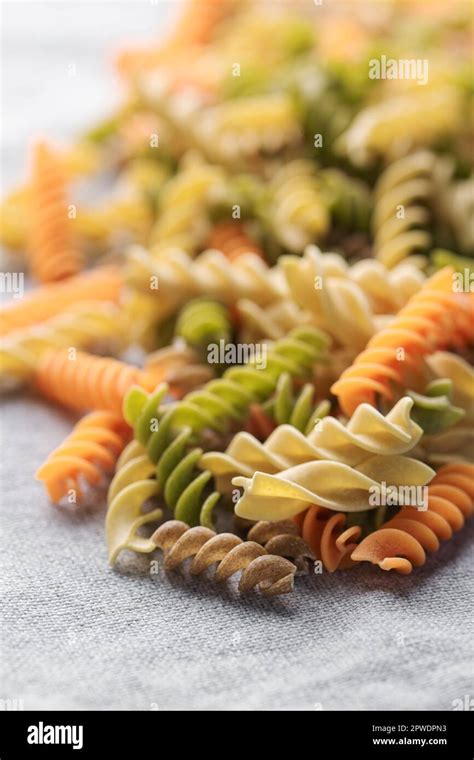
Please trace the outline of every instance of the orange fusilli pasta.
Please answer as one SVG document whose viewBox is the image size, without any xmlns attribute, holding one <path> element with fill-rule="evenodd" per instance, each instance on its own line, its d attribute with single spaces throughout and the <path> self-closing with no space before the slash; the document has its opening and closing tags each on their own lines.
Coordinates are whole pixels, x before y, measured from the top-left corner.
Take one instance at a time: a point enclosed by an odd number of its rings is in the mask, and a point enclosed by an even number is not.
<svg viewBox="0 0 474 760">
<path fill-rule="evenodd" d="M 59 447 L 53 451 L 36 473 L 36 478 L 44 483 L 51 501 L 56 503 L 69 494 L 72 498 L 73 503 L 82 503 L 86 494 L 91 487 L 97 487 L 104 484 L 105 476 L 113 471 L 118 457 L 131 436 L 131 430 L 120 415 L 107 411 L 96 411 L 87 415 L 78 422 L 71 433 Z"/>
<path fill-rule="evenodd" d="M 14 300 L 0 310 L 0 336 L 14 330 L 41 322 L 62 312 L 79 301 L 118 301 L 122 286 L 122 278 L 118 269 L 111 266 L 105 266 L 79 275 L 64 282 L 48 284 L 28 294 L 21 300 Z"/>
<path fill-rule="evenodd" d="M 29 196 L 30 226 L 28 251 L 33 276 L 42 282 L 48 282 L 65 279 L 78 273 L 82 267 L 82 258 L 76 244 L 72 220 L 69 215 L 66 176 L 60 160 L 46 143 L 40 142 L 35 146 L 32 175 Z"/>
<path fill-rule="evenodd" d="M 411 573 L 413 566 L 422 566 L 426 560 L 426 552 L 434 552 L 440 548 L 440 541 L 451 539 L 453 533 L 463 527 L 466 518 L 474 513 L 474 466 L 463 463 L 446 465 L 441 468 L 428 487 L 428 510 L 418 510 L 412 507 L 405 507 L 394 517 L 377 530 L 367 536 L 352 553 L 351 558 L 356 561 L 368 561 L 385 570 L 395 570 L 403 574 Z"/>
<path fill-rule="evenodd" d="M 362 530 L 356 525 L 345 529 L 346 515 L 339 513 L 335 513 L 330 510 L 320 506 L 314 505 L 294 518 L 295 523 L 299 526 L 303 540 L 310 546 L 316 558 L 322 561 L 325 568 L 330 572 L 351 567 L 354 563 L 350 556 L 352 552 L 356 547 L 356 542 Z"/>
<path fill-rule="evenodd" d="M 89 409 L 108 410 L 120 414 L 124 396 L 133 385 L 137 385 L 149 391 L 153 390 L 158 383 L 164 379 L 162 370 L 158 368 L 152 372 L 148 372 L 114 359 L 94 356 L 85 352 L 65 350 L 49 350 L 41 358 L 35 373 L 35 385 L 43 396 L 66 407 L 81 410 Z"/>
<path fill-rule="evenodd" d="M 474 341 L 474 295 L 470 293 L 458 293 L 453 290 L 453 268 L 447 267 L 429 279 L 419 292 L 413 296 L 390 324 L 370 339 L 365 350 L 357 356 L 352 365 L 343 372 L 339 380 L 333 384 L 331 391 L 338 397 L 341 408 L 346 415 L 351 416 L 358 405 L 365 402 L 375 405 L 377 396 L 391 400 L 394 394 L 392 385 L 409 387 L 408 372 L 420 370 L 424 355 L 451 346 L 458 348 Z"/>
<path fill-rule="evenodd" d="M 224 253 L 229 260 L 233 261 L 241 255 L 249 253 L 253 253 L 265 260 L 265 257 L 259 244 L 254 241 L 246 232 L 242 223 L 236 221 L 220 222 L 215 226 L 210 236 L 208 243 L 209 248 L 216 249 Z"/>
</svg>

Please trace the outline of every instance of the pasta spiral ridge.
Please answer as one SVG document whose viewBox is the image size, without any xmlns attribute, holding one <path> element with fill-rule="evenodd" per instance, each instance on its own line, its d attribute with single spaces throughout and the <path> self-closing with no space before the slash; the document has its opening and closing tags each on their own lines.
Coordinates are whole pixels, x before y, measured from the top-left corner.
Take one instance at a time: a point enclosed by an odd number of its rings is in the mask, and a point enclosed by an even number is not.
<svg viewBox="0 0 474 760">
<path fill-rule="evenodd" d="M 454 425 L 465 417 L 466 413 L 464 409 L 453 404 L 451 398 L 453 390 L 453 382 L 448 379 L 438 379 L 430 382 L 421 394 L 408 390 L 408 394 L 414 401 L 413 417 L 422 428 L 426 435 L 433 435 Z"/>
<path fill-rule="evenodd" d="M 313 321 L 316 325 L 327 331 L 344 346 L 349 346 L 356 349 L 365 346 L 369 338 L 376 333 L 380 326 L 361 287 L 348 277 L 347 266 L 342 258 L 336 254 L 323 254 L 314 246 L 308 246 L 305 251 L 303 257 L 287 255 L 280 258 L 279 266 L 283 273 L 290 293 L 293 299 L 300 308 L 310 313 Z"/>
<path fill-rule="evenodd" d="M 84 504 L 92 489 L 101 488 L 107 474 L 113 471 L 117 459 L 131 435 L 130 429 L 121 416 L 109 411 L 96 411 L 85 416 L 77 423 L 72 432 L 59 447 L 50 454 L 46 461 L 36 472 L 36 478 L 43 482 L 53 503 L 58 503 L 73 490 L 74 494 L 74 503 Z"/>
<path fill-rule="evenodd" d="M 212 476 L 210 471 L 198 467 L 204 451 L 196 445 L 205 429 L 221 434 L 228 432 L 230 427 L 245 416 L 251 403 L 264 400 L 274 391 L 280 374 L 285 370 L 295 376 L 304 377 L 314 363 L 323 355 L 327 345 L 326 337 L 318 331 L 298 329 L 273 345 L 268 355 L 266 369 L 259 369 L 250 365 L 227 369 L 221 378 L 209 382 L 200 390 L 193 391 L 176 404 L 160 406 L 167 387 L 162 385 L 149 397 L 140 389 L 130 390 L 125 403 L 125 417 L 134 427 L 136 440 L 130 444 L 117 464 L 117 470 L 109 491 L 109 507 L 106 521 L 110 559 L 113 563 L 123 547 L 145 552 L 153 550 L 149 540 L 135 535 L 137 527 L 151 521 L 153 513 L 143 514 L 142 507 L 145 499 L 161 494 L 176 518 L 185 520 L 190 524 L 200 523 L 208 527 L 212 527 L 212 512 L 220 496 L 218 490 L 207 494 Z"/>
<path fill-rule="evenodd" d="M 82 258 L 76 246 L 72 229 L 71 220 L 68 216 L 66 180 L 60 161 L 45 143 L 40 143 L 36 146 L 30 192 L 30 229 L 29 254 L 33 276 L 43 282 L 62 280 L 78 273 L 82 266 Z"/>
<path fill-rule="evenodd" d="M 177 249 L 194 255 L 208 236 L 211 224 L 209 214 L 212 205 L 225 196 L 225 176 L 222 168 L 208 164 L 200 160 L 195 160 L 193 156 L 185 156 L 182 170 L 167 181 L 161 189 L 158 205 L 158 216 L 150 235 L 153 255 L 161 255 L 173 253 Z"/>
<path fill-rule="evenodd" d="M 243 255 L 248 253 L 252 253 L 259 256 L 265 261 L 265 257 L 259 244 L 248 235 L 243 224 L 236 221 L 226 221 L 216 224 L 212 231 L 208 241 L 208 247 L 211 249 L 216 249 L 222 252 L 231 262 Z"/>
<path fill-rule="evenodd" d="M 35 384 L 40 393 L 50 400 L 69 408 L 82 410 L 88 409 L 106 410 L 121 414 L 124 396 L 132 386 L 138 385 L 151 390 L 159 381 L 158 373 L 147 372 L 108 357 L 97 357 L 77 350 L 71 356 L 68 349 L 51 349 L 42 355 L 35 371 Z"/>
<path fill-rule="evenodd" d="M 287 424 L 299 431 L 307 434 L 312 430 L 316 421 L 329 414 L 330 406 L 329 401 L 314 402 L 316 389 L 314 383 L 307 383 L 295 392 L 294 384 L 288 373 L 282 373 L 278 380 L 275 394 L 267 401 L 259 405 L 253 405 L 250 409 L 250 418 L 247 424 L 258 428 L 259 422 L 264 432 L 273 422 L 273 427 L 280 425 Z"/>
<path fill-rule="evenodd" d="M 453 133 L 461 120 L 461 100 L 456 89 L 450 86 L 445 86 L 434 89 L 428 88 L 422 93 L 419 87 L 415 92 L 385 99 L 360 111 L 352 121 L 348 129 L 341 137 L 340 144 L 353 163 L 360 166 L 370 165 L 376 157 L 396 158 L 419 145 L 430 146 L 434 144 L 440 139 Z"/>
<path fill-rule="evenodd" d="M 43 352 L 50 348 L 66 348 L 71 346 L 97 353 L 116 353 L 123 344 L 124 325 L 121 313 L 115 305 L 105 302 L 84 302 L 79 303 L 68 310 L 40 324 L 21 328 L 8 334 L 0 346 L 0 390 L 11 390 L 30 380 L 34 374 L 36 364 Z"/>
<path fill-rule="evenodd" d="M 264 547 L 269 554 L 273 554 L 284 557 L 294 562 L 297 567 L 303 571 L 307 570 L 307 561 L 316 559 L 312 549 L 302 538 L 299 534 L 298 528 L 294 521 L 287 520 L 272 523 L 267 521 L 260 521 L 251 527 L 247 535 L 247 541 L 254 541 Z"/>
<path fill-rule="evenodd" d="M 351 559 L 351 555 L 354 550 L 361 535 L 362 529 L 360 525 L 347 525 L 348 516 L 339 512 L 335 512 L 318 505 L 313 505 L 308 510 L 297 515 L 294 519 L 295 524 L 298 525 L 303 540 L 311 549 L 316 559 L 321 560 L 325 569 L 332 573 L 339 569 L 348 569 L 354 565 L 355 561 Z"/>
<path fill-rule="evenodd" d="M 313 162 L 303 159 L 288 162 L 275 173 L 269 185 L 269 199 L 264 218 L 267 224 L 279 243 L 289 250 L 298 253 L 308 245 L 320 239 L 329 230 L 330 218 L 326 201 L 322 193 Z"/>
<path fill-rule="evenodd" d="M 390 269 L 412 253 L 424 252 L 430 247 L 431 235 L 426 229 L 430 219 L 430 204 L 433 191 L 433 170 L 435 159 L 434 155 L 427 151 L 419 151 L 392 163 L 382 174 L 375 189 L 375 205 L 373 217 L 374 250 L 376 258 Z"/>
<path fill-rule="evenodd" d="M 190 346 L 201 351 L 205 351 L 210 343 L 219 343 L 222 339 L 226 344 L 232 336 L 232 324 L 226 307 L 217 301 L 200 297 L 186 304 L 180 312 L 176 323 L 175 334 L 180 337 Z"/>
<path fill-rule="evenodd" d="M 389 401 L 393 398 L 393 385 L 406 387 L 408 371 L 420 371 L 424 356 L 449 346 L 461 347 L 474 340 L 473 321 L 474 300 L 472 294 L 454 293 L 452 280 L 453 268 L 447 267 L 433 275 L 402 309 L 392 322 L 369 340 L 367 347 L 342 374 L 330 390 L 337 396 L 344 414 L 351 415 L 360 403 L 365 402 L 375 405 L 377 394 Z"/>
<path fill-rule="evenodd" d="M 420 290 L 426 279 L 425 275 L 417 264 L 419 260 L 412 257 L 389 269 L 379 261 L 374 259 L 364 259 L 357 262 L 348 268 L 348 276 L 361 288 L 369 302 L 374 314 L 393 314 L 400 310 L 413 295 Z"/>
<path fill-rule="evenodd" d="M 199 464 L 211 471 L 220 490 L 224 491 L 233 476 L 245 476 L 236 483 L 250 489 L 252 485 L 244 478 L 251 478 L 256 474 L 266 473 L 274 476 L 300 465 L 326 461 L 331 463 L 331 467 L 336 475 L 335 463 L 350 467 L 364 468 L 365 463 L 371 460 L 384 466 L 388 481 L 391 462 L 398 466 L 400 455 L 405 455 L 419 443 L 423 432 L 420 426 L 410 417 L 415 402 L 407 396 L 398 402 L 386 416 L 367 404 L 360 405 L 347 424 L 331 416 L 325 416 L 326 408 L 318 410 L 319 417 L 307 435 L 291 425 L 283 424 L 272 431 L 263 444 L 248 432 L 240 432 L 235 435 L 225 452 L 205 452 Z M 250 497 L 238 504 L 238 513 L 245 517 L 246 503 L 254 504 Z M 344 468 L 339 471 L 340 477 L 351 474 Z M 275 495 L 278 483 L 273 483 Z M 249 519 L 272 519 L 259 517 Z M 258 498 L 255 503 L 258 508 Z"/>
<path fill-rule="evenodd" d="M 452 383 L 452 390 L 454 403 L 463 408 L 466 412 L 466 418 L 471 421 L 474 421 L 474 368 L 464 359 L 456 354 L 445 351 L 439 351 L 427 357 L 427 363 L 431 371 L 433 371 L 438 378 L 448 378 Z"/>
<path fill-rule="evenodd" d="M 201 390 L 194 391 L 183 399 L 175 411 L 175 420 L 177 424 L 182 423 L 190 426 L 195 433 L 207 427 L 218 432 L 227 430 L 228 421 L 243 419 L 248 412 L 250 404 L 263 401 L 275 391 L 280 375 L 285 372 L 293 377 L 302 378 L 309 375 L 312 367 L 325 356 L 329 343 L 327 336 L 321 331 L 314 328 L 296 328 L 283 338 L 275 342 L 269 349 L 265 366 L 259 369 L 251 363 L 240 367 L 231 367 L 225 371 L 221 378 L 210 382 Z"/>
<path fill-rule="evenodd" d="M 200 113 L 195 125 L 194 132 L 200 144 L 204 145 L 208 154 L 214 159 L 230 165 L 257 158 L 261 155 L 275 154 L 284 148 L 300 141 L 302 133 L 292 100 L 286 93 L 269 93 L 267 94 L 243 97 L 210 107 Z"/>
<path fill-rule="evenodd" d="M 435 466 L 440 466 L 447 463 L 474 463 L 474 370 L 468 362 L 460 356 L 446 351 L 440 351 L 428 356 L 426 362 L 430 371 L 434 373 L 437 379 L 432 381 L 433 387 L 446 388 L 449 404 L 439 418 L 436 410 L 422 411 L 430 423 L 435 423 L 435 428 L 430 424 L 419 445 L 418 457 Z M 440 423 L 450 423 L 443 427 Z"/>
<path fill-rule="evenodd" d="M 266 305 L 281 299 L 284 291 L 278 274 L 268 267 L 256 254 L 250 253 L 242 255 L 232 262 L 219 250 L 208 250 L 198 256 L 193 260 L 183 252 L 175 251 L 170 259 L 155 259 L 143 249 L 135 245 L 128 254 L 126 278 L 131 288 L 138 291 L 140 299 L 144 293 L 150 298 L 155 311 L 155 319 L 159 321 L 172 314 L 191 298 L 201 296 L 218 299 L 227 305 L 233 305 L 243 297 L 262 305 Z M 150 282 L 156 281 L 158 285 L 157 298 L 150 290 Z"/>
<path fill-rule="evenodd" d="M 84 272 L 63 282 L 45 285 L 28 294 L 19 302 L 13 301 L 0 309 L 0 335 L 31 325 L 44 321 L 68 309 L 72 305 L 81 301 L 107 301 L 118 302 L 122 287 L 122 276 L 117 268 L 110 266 L 103 266 L 89 272 Z"/>
<path fill-rule="evenodd" d="M 428 487 L 428 508 L 424 512 L 410 507 L 405 507 L 378 530 L 368 535 L 351 554 L 353 561 L 368 561 L 379 566 L 382 570 L 395 570 L 403 574 L 409 574 L 414 567 L 422 566 L 426 560 L 426 552 L 434 552 L 440 548 L 440 542 L 451 538 L 454 532 L 462 528 L 466 519 L 474 513 L 474 465 L 463 463 L 455 463 L 442 466 Z"/>
<path fill-rule="evenodd" d="M 228 533 L 217 534 L 206 527 L 189 527 L 185 522 L 175 520 L 164 523 L 152 536 L 152 543 L 165 553 L 164 570 L 172 571 L 188 558 L 193 557 L 189 573 L 196 575 L 203 573 L 208 567 L 218 564 L 212 579 L 217 582 L 223 582 L 242 570 L 238 586 L 239 592 L 244 593 L 256 588 L 265 596 L 269 597 L 291 592 L 293 589 L 296 566 L 283 557 L 269 554 L 260 544 L 252 541 L 244 541 L 234 534 Z"/>
<path fill-rule="evenodd" d="M 411 261 L 405 261 L 391 269 L 387 269 L 380 261 L 365 259 L 349 266 L 343 257 L 335 253 L 323 253 L 315 246 L 309 245 L 301 256 L 282 256 L 274 270 L 282 275 L 287 290 L 280 299 L 269 305 L 262 306 L 248 299 L 242 299 L 237 302 L 238 311 L 247 333 L 252 337 L 277 339 L 297 325 L 315 323 L 334 335 L 341 343 L 351 349 L 358 345 L 363 346 L 371 335 L 384 325 L 388 315 L 396 313 L 404 306 L 411 296 L 418 292 L 426 279 L 419 266 Z"/>
</svg>

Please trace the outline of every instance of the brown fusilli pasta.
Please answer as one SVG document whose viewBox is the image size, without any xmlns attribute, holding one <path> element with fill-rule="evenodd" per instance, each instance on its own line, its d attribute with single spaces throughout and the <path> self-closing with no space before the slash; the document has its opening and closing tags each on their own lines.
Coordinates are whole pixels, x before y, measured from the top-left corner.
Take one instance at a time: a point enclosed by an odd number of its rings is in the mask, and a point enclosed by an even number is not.
<svg viewBox="0 0 474 760">
<path fill-rule="evenodd" d="M 188 558 L 193 558 L 190 571 L 194 575 L 200 574 L 213 565 L 218 565 L 213 577 L 214 581 L 221 582 L 227 580 L 237 572 L 242 571 L 238 588 L 241 593 L 247 592 L 256 587 L 266 596 L 274 596 L 290 592 L 293 588 L 296 566 L 283 557 L 269 554 L 260 544 L 252 541 L 244 541 L 234 534 L 228 533 L 217 534 L 210 529 L 200 526 L 191 528 L 184 522 L 172 520 L 163 524 L 152 536 L 153 543 L 165 553 L 164 568 L 170 571 L 175 569 Z"/>
</svg>

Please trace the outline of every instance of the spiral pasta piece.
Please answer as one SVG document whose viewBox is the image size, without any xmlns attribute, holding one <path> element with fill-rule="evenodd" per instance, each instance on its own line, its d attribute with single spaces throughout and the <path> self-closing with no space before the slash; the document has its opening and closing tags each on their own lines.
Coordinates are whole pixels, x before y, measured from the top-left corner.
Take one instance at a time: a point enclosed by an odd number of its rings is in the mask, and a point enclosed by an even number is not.
<svg viewBox="0 0 474 760">
<path fill-rule="evenodd" d="M 429 146 L 434 144 L 443 137 L 451 135 L 457 128 L 462 118 L 461 99 L 455 88 L 448 86 L 432 89 L 417 88 L 416 92 L 386 99 L 359 112 L 342 138 L 341 142 L 352 162 L 362 166 L 370 164 L 377 156 L 397 157 L 406 153 L 408 149 L 422 145 Z"/>
<path fill-rule="evenodd" d="M 236 434 L 225 452 L 207 452 L 201 457 L 200 465 L 211 471 L 221 492 L 227 490 L 232 477 L 239 475 L 249 478 L 256 473 L 266 473 L 275 475 L 295 466 L 320 460 L 340 463 L 353 467 L 360 467 L 376 454 L 389 465 L 392 457 L 398 457 L 411 451 L 419 442 L 423 432 L 421 428 L 410 416 L 414 405 L 413 399 L 406 397 L 399 401 L 385 417 L 373 407 L 364 404 L 359 407 L 346 425 L 332 416 L 326 416 L 328 409 L 325 402 L 317 406 L 310 417 L 312 423 L 307 436 L 293 425 L 283 424 L 272 430 L 264 444 L 245 431 Z M 308 413 L 303 401 L 301 420 L 305 419 Z M 287 409 L 284 397 L 282 406 L 285 415 Z"/>
<path fill-rule="evenodd" d="M 30 240 L 28 248 L 33 276 L 42 282 L 48 282 L 65 279 L 78 273 L 82 267 L 82 257 L 78 251 L 68 210 L 66 178 L 59 159 L 45 143 L 38 143 L 35 150 L 32 176 L 30 188 Z"/>
<path fill-rule="evenodd" d="M 232 334 L 232 326 L 227 308 L 215 300 L 201 298 L 189 302 L 180 312 L 176 323 L 175 334 L 183 339 L 189 346 L 204 352 L 211 343 L 217 344 L 221 340 L 227 343 L 230 339 Z"/>
<path fill-rule="evenodd" d="M 246 298 L 238 301 L 237 306 L 245 335 L 252 339 L 272 338 L 277 339 L 298 325 L 315 323 L 332 334 L 347 348 L 351 350 L 366 343 L 369 337 L 385 325 L 388 316 L 400 310 L 414 294 L 420 290 L 426 278 L 420 268 L 418 260 L 405 261 L 390 270 L 379 261 L 365 259 L 349 266 L 339 254 L 321 252 L 314 246 L 308 246 L 302 256 L 282 256 L 275 268 L 275 274 L 280 272 L 288 289 L 275 304 L 262 306 Z"/>
<path fill-rule="evenodd" d="M 418 293 L 414 295 L 393 321 L 387 327 L 371 338 L 365 351 L 358 355 L 351 366 L 343 372 L 340 379 L 330 388 L 337 397 L 344 413 L 350 416 L 362 401 L 374 405 L 378 395 L 390 401 L 394 394 L 393 386 L 409 385 L 408 372 L 420 370 L 424 356 L 451 345 L 460 347 L 474 340 L 473 321 L 474 300 L 473 295 L 453 292 L 452 268 L 448 267 L 432 276 Z"/>
<path fill-rule="evenodd" d="M 254 159 L 262 154 L 274 154 L 288 146 L 294 145 L 301 140 L 302 132 L 291 98 L 285 93 L 269 93 L 260 95 L 238 98 L 204 109 L 197 119 L 194 132 L 200 143 L 205 144 L 207 152 L 214 158 L 225 163 Z"/>
<path fill-rule="evenodd" d="M 130 286 L 140 292 L 140 298 L 146 293 L 154 310 L 154 320 L 159 321 L 174 313 L 191 298 L 203 295 L 209 298 L 215 298 L 227 305 L 232 305 L 244 297 L 263 306 L 279 300 L 285 292 L 278 273 L 267 267 L 260 257 L 252 253 L 244 254 L 230 263 L 226 256 L 218 250 L 210 250 L 203 253 L 193 260 L 183 252 L 175 251 L 172 258 L 164 259 L 153 259 L 145 250 L 136 246 L 129 252 L 127 270 L 127 280 Z M 152 295 L 156 286 L 156 298 Z"/>
<path fill-rule="evenodd" d="M 390 269 L 411 254 L 426 251 L 431 244 L 431 234 L 425 229 L 430 220 L 430 204 L 433 191 L 433 170 L 435 159 L 434 154 L 427 151 L 419 151 L 392 163 L 382 174 L 375 189 L 375 205 L 372 223 L 374 238 L 374 250 L 376 258 Z"/>
<path fill-rule="evenodd" d="M 131 431 L 120 415 L 106 411 L 97 411 L 84 416 L 75 426 L 73 431 L 59 447 L 52 452 L 46 461 L 36 472 L 36 479 L 43 482 L 52 502 L 57 503 L 66 497 L 73 498 L 74 503 L 84 504 L 91 496 L 91 492 L 103 487 L 106 476 L 113 471 L 117 459 L 130 437 Z"/>
<path fill-rule="evenodd" d="M 294 385 L 288 373 L 282 373 L 278 380 L 275 394 L 266 402 L 260 405 L 261 412 L 270 420 L 274 422 L 275 426 L 287 424 L 299 431 L 305 433 L 312 431 L 317 421 L 329 414 L 330 406 L 329 401 L 315 402 L 316 389 L 314 383 L 307 383 L 295 392 Z M 253 405 L 251 410 L 255 416 L 257 407 Z"/>
<path fill-rule="evenodd" d="M 269 350 L 265 367 L 259 368 L 251 364 L 227 369 L 221 378 L 208 384 L 202 389 L 189 394 L 179 405 L 175 411 L 175 421 L 190 426 L 196 433 L 206 427 L 218 431 L 225 430 L 229 420 L 238 420 L 244 418 L 248 411 L 250 404 L 265 400 L 275 391 L 279 377 L 284 371 L 293 377 L 303 378 L 309 374 L 313 365 L 322 360 L 327 350 L 329 343 L 327 336 L 322 332 L 314 328 L 300 328 L 292 331 L 285 337 L 273 344 Z"/>
<path fill-rule="evenodd" d="M 209 213 L 211 207 L 226 193 L 225 174 L 221 168 L 186 156 L 182 170 L 164 184 L 159 195 L 158 210 L 158 218 L 151 231 L 150 238 L 153 256 L 168 255 L 178 249 L 193 255 L 203 246 L 211 228 Z"/>
<path fill-rule="evenodd" d="M 413 413 L 413 417 L 422 428 L 426 435 L 433 435 L 454 425 L 464 418 L 466 414 L 465 410 L 460 407 L 456 407 L 451 400 L 453 385 L 449 379 L 443 379 L 439 380 L 435 380 L 428 384 L 423 393 L 416 393 L 412 390 L 407 393 L 415 402 Z"/>
<path fill-rule="evenodd" d="M 81 301 L 118 301 L 123 282 L 120 271 L 114 267 L 100 267 L 92 271 L 80 274 L 64 282 L 45 285 L 25 295 L 21 302 L 13 301 L 0 309 L 0 336 L 11 331 L 41 322 L 54 316 L 67 309 L 72 305 Z"/>
<path fill-rule="evenodd" d="M 264 547 L 268 553 L 283 557 L 294 562 L 298 569 L 303 571 L 307 569 L 307 561 L 316 559 L 314 553 L 310 546 L 305 542 L 299 534 L 298 528 L 294 521 L 289 520 L 273 523 L 266 521 L 261 521 L 252 526 L 247 535 L 247 541 L 254 541 Z"/>
<path fill-rule="evenodd" d="M 52 349 L 43 354 L 35 371 L 35 384 L 40 393 L 48 399 L 69 408 L 82 410 L 89 409 L 106 410 L 120 414 L 122 409 L 123 400 L 128 390 L 134 385 L 138 385 L 149 390 L 153 389 L 162 377 L 162 372 L 146 372 L 117 360 L 95 356 L 75 350 Z"/>
<path fill-rule="evenodd" d="M 261 545 L 252 541 L 244 541 L 234 534 L 228 533 L 217 534 L 213 531 L 204 527 L 190 528 L 185 522 L 175 520 L 164 523 L 152 536 L 152 543 L 165 553 L 164 570 L 172 571 L 188 558 L 193 558 L 190 570 L 191 575 L 199 575 L 208 568 L 218 564 L 212 579 L 217 582 L 223 582 L 242 570 L 238 586 L 239 593 L 246 593 L 256 588 L 265 596 L 271 597 L 293 591 L 296 566 L 283 557 L 269 554 Z"/>
<path fill-rule="evenodd" d="M 453 402 L 465 410 L 467 420 L 474 421 L 474 368 L 463 358 L 455 354 L 445 351 L 439 351 L 429 356 L 426 360 L 429 367 L 435 374 L 439 378 L 447 378 L 452 382 Z"/>
<path fill-rule="evenodd" d="M 361 534 L 361 527 L 357 525 L 346 526 L 347 516 L 339 512 L 335 513 L 321 506 L 313 505 L 308 510 L 297 515 L 293 520 L 299 527 L 303 541 L 309 546 L 316 559 L 321 560 L 325 569 L 332 573 L 339 569 L 346 569 L 355 565 L 355 561 L 351 559 L 351 555 L 356 547 Z"/>
<path fill-rule="evenodd" d="M 310 314 L 301 310 L 292 300 L 288 298 L 274 303 L 265 307 L 260 306 L 249 299 L 240 299 L 236 304 L 238 314 L 239 334 L 243 341 L 258 342 L 264 339 L 277 340 L 283 337 L 294 328 L 312 324 L 312 319 Z"/>
<path fill-rule="evenodd" d="M 327 344 L 325 336 L 317 331 L 296 330 L 288 336 L 274 345 L 269 353 L 266 367 L 260 370 L 251 365 L 227 369 L 221 378 L 207 383 L 202 389 L 191 392 L 183 400 L 173 405 L 160 407 L 167 389 L 164 385 L 149 397 L 140 389 L 131 390 L 125 402 L 125 417 L 134 427 L 136 440 L 129 445 L 117 465 L 117 470 L 109 491 L 109 505 L 106 522 L 110 561 L 113 563 L 123 548 L 144 552 L 153 550 L 150 541 L 135 534 L 139 526 L 152 521 L 151 513 L 142 513 L 144 499 L 160 494 L 175 517 L 195 525 L 199 523 L 211 528 L 213 510 L 220 497 L 219 492 L 210 490 L 212 472 L 198 468 L 203 452 L 196 444 L 205 430 L 224 435 L 238 421 L 245 417 L 252 402 L 265 400 L 274 390 L 279 376 L 284 369 L 292 375 L 304 377 L 313 365 L 324 353 Z"/>
<path fill-rule="evenodd" d="M 327 204 L 322 194 L 317 178 L 316 170 L 313 162 L 302 159 L 289 162 L 275 172 L 269 186 L 270 200 L 265 220 L 278 241 L 289 250 L 298 253 L 309 244 L 317 241 L 328 231 L 330 220 Z"/>
<path fill-rule="evenodd" d="M 351 557 L 355 562 L 368 561 L 377 565 L 384 570 L 395 570 L 403 574 L 409 574 L 414 567 L 422 566 L 426 560 L 426 552 L 434 552 L 440 548 L 440 541 L 449 540 L 455 531 L 462 529 L 466 518 L 471 516 L 474 511 L 474 465 L 462 463 L 453 463 L 442 467 L 438 472 L 428 488 L 428 508 L 424 512 L 406 506 L 393 518 L 383 525 L 381 529 L 372 533 L 363 540 L 352 553 Z"/>
<path fill-rule="evenodd" d="M 373 493 L 380 493 L 384 486 L 423 486 L 430 481 L 434 473 L 432 469 L 415 459 L 405 456 L 391 456 L 373 455 L 354 467 L 332 461 L 312 461 L 297 465 L 274 475 L 260 471 L 255 472 L 251 478 L 235 477 L 231 482 L 238 487 L 243 487 L 244 493 L 236 505 L 235 511 L 238 516 L 248 519 L 276 521 L 292 518 L 313 504 L 338 512 L 350 513 L 371 511 L 378 505 L 368 497 Z"/>
<path fill-rule="evenodd" d="M 16 188 L 5 197 L 0 203 L 0 243 L 10 250 L 16 253 L 24 250 L 27 244 L 30 219 L 29 209 L 30 203 L 30 185 L 23 185 Z M 58 155 L 61 171 L 65 173 L 67 177 L 74 179 L 91 173 L 96 170 L 100 162 L 100 154 L 96 146 L 89 141 L 80 140 Z M 78 233 L 83 231 L 81 227 L 81 213 L 77 217 Z"/>
<path fill-rule="evenodd" d="M 279 265 L 283 272 L 292 298 L 300 308 L 310 313 L 314 323 L 331 334 L 344 346 L 350 346 L 356 350 L 365 346 L 370 337 L 376 333 L 380 326 L 377 317 L 373 314 L 369 301 L 360 286 L 347 276 L 347 266 L 340 256 L 328 254 L 323 255 L 315 246 L 307 246 L 303 257 L 285 256 L 281 257 Z"/>
<path fill-rule="evenodd" d="M 361 288 L 368 300 L 372 309 L 375 314 L 393 314 L 399 311 L 415 293 L 419 291 L 427 278 L 418 265 L 417 258 L 413 256 L 390 269 L 389 269 L 379 261 L 372 259 L 365 259 L 357 262 L 350 267 L 348 273 L 351 279 Z"/>
<path fill-rule="evenodd" d="M 123 346 L 125 323 L 121 312 L 114 304 L 105 302 L 89 302 L 83 301 L 56 316 L 37 325 L 24 327 L 8 334 L 0 346 L 0 391 L 13 389 L 32 379 L 38 360 L 45 351 L 51 348 L 64 348 L 73 347 L 99 353 L 115 353 Z"/>
<path fill-rule="evenodd" d="M 229 221 L 227 222 L 221 222 L 215 225 L 208 240 L 208 247 L 211 249 L 216 249 L 222 252 L 231 262 L 243 255 L 251 252 L 265 260 L 262 248 L 246 233 L 244 225 L 240 222 L 236 221 Z"/>
</svg>

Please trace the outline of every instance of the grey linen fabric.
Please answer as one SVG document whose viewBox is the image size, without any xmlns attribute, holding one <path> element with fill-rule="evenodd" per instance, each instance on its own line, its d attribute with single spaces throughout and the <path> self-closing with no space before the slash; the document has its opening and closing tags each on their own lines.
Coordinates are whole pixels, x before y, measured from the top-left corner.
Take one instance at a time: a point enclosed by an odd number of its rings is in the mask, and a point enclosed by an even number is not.
<svg viewBox="0 0 474 760">
<path fill-rule="evenodd" d="M 49 505 L 42 486 L 32 479 L 36 468 L 71 429 L 73 418 L 36 400 L 15 399 L 0 411 L 2 446 L 0 506 L 3 544 L 1 636 L 2 670 L 0 698 L 22 699 L 25 709 L 341 709 L 452 709 L 452 701 L 472 692 L 472 632 L 470 628 L 472 561 L 468 548 L 474 525 L 467 527 L 411 576 L 403 577 L 367 567 L 348 572 L 297 578 L 294 595 L 268 601 L 256 594 L 240 599 L 233 584 L 219 589 L 208 580 L 190 580 L 181 574 L 149 576 L 149 558 L 122 557 L 119 570 L 108 569 L 104 536 L 104 512 L 69 513 Z M 19 178 L 26 146 L 37 132 L 65 137 L 106 111 L 113 99 L 112 80 L 103 66 L 111 44 L 146 35 L 149 39 L 170 8 L 146 3 L 34 3 L 4 3 L 4 63 L 10 72 L 4 83 L 2 167 L 13 183 Z M 67 78 L 68 64 L 75 63 L 77 74 Z"/>
<path fill-rule="evenodd" d="M 107 567 L 102 512 L 72 514 L 48 505 L 42 487 L 32 479 L 35 469 L 69 431 L 73 419 L 34 400 L 16 400 L 1 412 L 3 446 L 1 507 L 3 534 L 2 683 L 1 698 L 23 698 L 25 708 L 68 709 L 385 709 L 452 709 L 452 701 L 472 692 L 472 631 L 470 625 L 472 562 L 468 549 L 474 526 L 468 526 L 411 576 L 403 577 L 368 566 L 351 571 L 297 578 L 294 594 L 270 601 L 256 594 L 240 598 L 233 583 L 221 589 L 207 579 L 192 580 L 181 574 L 149 576 L 149 559 L 123 555 L 118 572 Z"/>
</svg>

